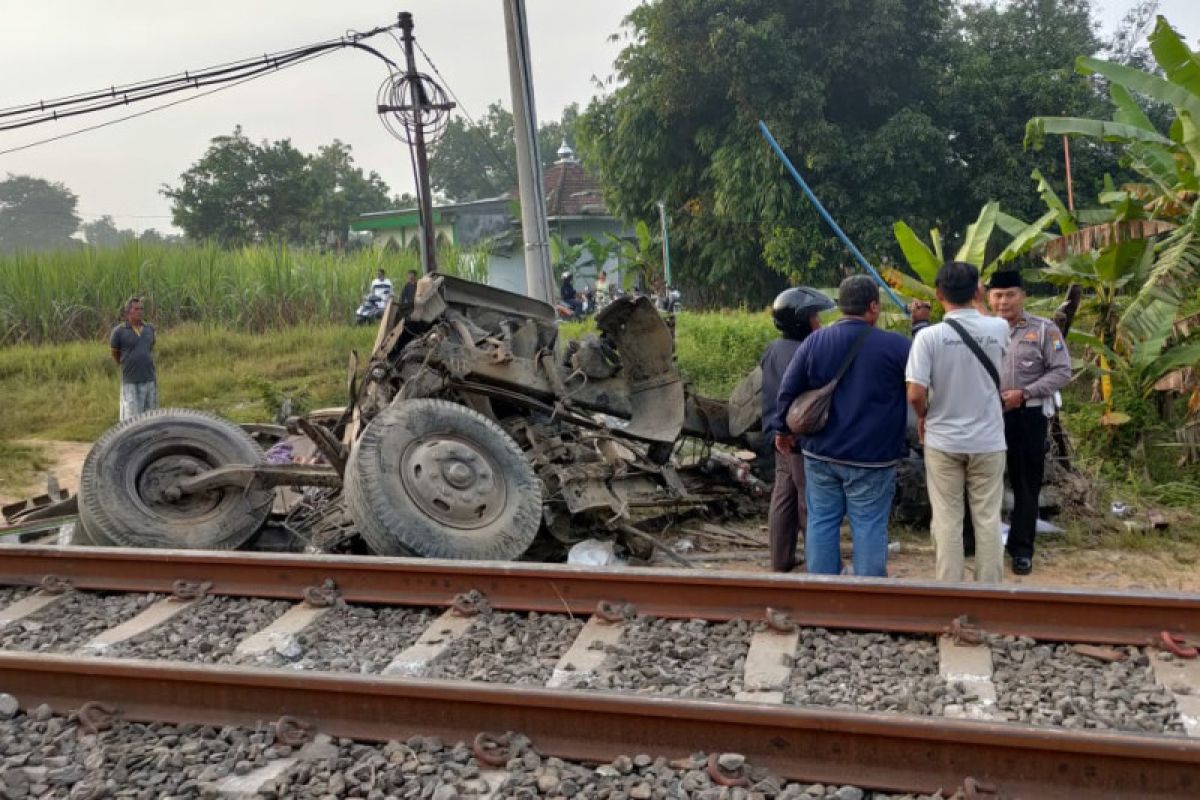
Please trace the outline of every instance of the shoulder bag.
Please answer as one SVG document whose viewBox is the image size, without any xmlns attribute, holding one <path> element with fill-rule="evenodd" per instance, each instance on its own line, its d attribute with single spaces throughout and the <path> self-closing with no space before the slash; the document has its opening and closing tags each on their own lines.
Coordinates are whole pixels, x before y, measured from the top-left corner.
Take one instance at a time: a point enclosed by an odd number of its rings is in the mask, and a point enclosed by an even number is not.
<svg viewBox="0 0 1200 800">
<path fill-rule="evenodd" d="M 950 318 L 944 318 L 943 321 L 951 327 L 968 347 L 986 370 L 997 390 L 997 395 L 1000 399 L 1003 407 L 1000 378 L 995 366 L 979 345 L 960 323 Z"/>
<path fill-rule="evenodd" d="M 872 328 L 868 325 L 854 342 L 839 369 L 832 380 L 819 388 L 802 393 L 793 400 L 786 413 L 786 423 L 792 433 L 803 436 L 811 436 L 820 432 L 827 423 L 833 394 L 871 332 Z"/>
</svg>

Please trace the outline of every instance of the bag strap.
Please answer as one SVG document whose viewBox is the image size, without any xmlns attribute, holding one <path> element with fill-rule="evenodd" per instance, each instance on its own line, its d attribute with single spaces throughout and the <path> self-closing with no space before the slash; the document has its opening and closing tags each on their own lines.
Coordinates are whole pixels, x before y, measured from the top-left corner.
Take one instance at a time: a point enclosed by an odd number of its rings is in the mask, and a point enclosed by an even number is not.
<svg viewBox="0 0 1200 800">
<path fill-rule="evenodd" d="M 956 331 L 958 335 L 984 367 L 996 387 L 999 395 L 1001 386 L 1000 377 L 995 366 L 972 336 L 970 336 L 963 326 L 955 320 L 943 317 L 943 321 Z"/>
<path fill-rule="evenodd" d="M 833 379 L 833 383 L 839 383 L 855 359 L 864 344 L 873 327 L 867 325 L 854 342 L 847 355 Z"/>
</svg>

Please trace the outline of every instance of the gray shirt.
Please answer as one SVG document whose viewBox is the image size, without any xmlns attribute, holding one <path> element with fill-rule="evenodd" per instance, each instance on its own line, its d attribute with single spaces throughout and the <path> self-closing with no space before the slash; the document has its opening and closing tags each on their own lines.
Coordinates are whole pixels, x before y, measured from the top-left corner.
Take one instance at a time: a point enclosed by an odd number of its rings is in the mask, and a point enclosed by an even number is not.
<svg viewBox="0 0 1200 800">
<path fill-rule="evenodd" d="M 927 387 L 929 392 L 925 439 L 926 445 L 940 451 L 961 454 L 1004 452 L 1006 448 L 1002 408 L 997 387 L 977 357 L 949 325 L 941 323 L 928 327 L 914 339 L 906 369 L 906 381 Z M 1007 323 L 1002 319 L 984 316 L 972 309 L 950 311 L 946 316 L 960 323 L 989 357 L 999 373 L 1009 340 Z"/>
<path fill-rule="evenodd" d="M 140 335 L 127 322 L 115 327 L 110 336 L 110 347 L 120 352 L 120 357 L 122 383 L 128 384 L 152 382 L 157 378 L 152 352 L 155 340 L 155 331 L 153 326 L 144 322 Z"/>
</svg>

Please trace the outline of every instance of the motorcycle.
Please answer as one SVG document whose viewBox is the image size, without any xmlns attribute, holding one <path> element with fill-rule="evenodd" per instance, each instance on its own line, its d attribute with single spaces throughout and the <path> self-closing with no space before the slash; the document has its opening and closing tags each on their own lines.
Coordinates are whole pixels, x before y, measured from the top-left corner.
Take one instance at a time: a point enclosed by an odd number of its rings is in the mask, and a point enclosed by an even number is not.
<svg viewBox="0 0 1200 800">
<path fill-rule="evenodd" d="M 655 304 L 659 311 L 666 313 L 680 313 L 683 309 L 681 291 L 674 289 L 670 289 L 663 295 L 658 295 L 655 299 Z"/>
<path fill-rule="evenodd" d="M 357 325 L 364 325 L 376 322 L 383 316 L 389 298 L 373 292 L 367 292 L 356 312 L 355 319 Z"/>
</svg>

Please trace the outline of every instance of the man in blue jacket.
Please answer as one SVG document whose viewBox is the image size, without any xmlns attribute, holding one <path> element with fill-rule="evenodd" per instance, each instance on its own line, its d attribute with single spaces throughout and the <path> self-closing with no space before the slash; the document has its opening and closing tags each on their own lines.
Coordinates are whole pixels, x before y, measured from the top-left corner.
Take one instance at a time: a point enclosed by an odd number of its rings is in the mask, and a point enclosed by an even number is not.
<svg viewBox="0 0 1200 800">
<path fill-rule="evenodd" d="M 838 302 L 844 319 L 811 334 L 797 350 L 780 384 L 774 429 L 786 431 L 785 412 L 799 394 L 827 385 L 835 376 L 860 338 L 863 344 L 833 393 L 827 423 L 819 433 L 797 439 L 804 456 L 808 513 L 806 557 L 809 572 L 816 574 L 841 574 L 840 525 L 847 516 L 852 530 L 854 575 L 886 577 L 887 553 L 887 525 L 895 489 L 896 465 L 905 454 L 906 411 L 905 368 L 911 342 L 905 337 L 874 328 L 881 311 L 879 288 L 869 276 L 858 275 L 847 278 L 840 284 Z"/>
</svg>

